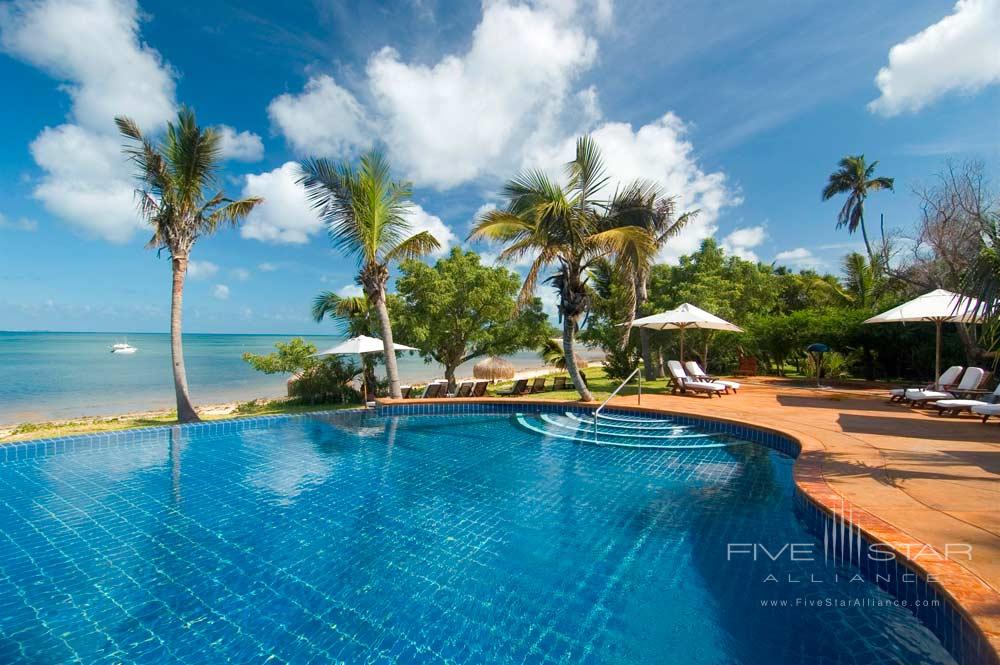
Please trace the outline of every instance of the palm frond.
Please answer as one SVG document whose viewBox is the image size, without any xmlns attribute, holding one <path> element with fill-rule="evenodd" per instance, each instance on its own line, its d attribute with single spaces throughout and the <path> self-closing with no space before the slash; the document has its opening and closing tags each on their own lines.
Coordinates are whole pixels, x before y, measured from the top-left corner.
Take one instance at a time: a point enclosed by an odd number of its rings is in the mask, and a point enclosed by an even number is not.
<svg viewBox="0 0 1000 665">
<path fill-rule="evenodd" d="M 421 257 L 431 253 L 440 248 L 440 243 L 429 231 L 422 231 L 403 241 L 387 251 L 383 257 L 384 262 L 399 261 Z"/>
</svg>

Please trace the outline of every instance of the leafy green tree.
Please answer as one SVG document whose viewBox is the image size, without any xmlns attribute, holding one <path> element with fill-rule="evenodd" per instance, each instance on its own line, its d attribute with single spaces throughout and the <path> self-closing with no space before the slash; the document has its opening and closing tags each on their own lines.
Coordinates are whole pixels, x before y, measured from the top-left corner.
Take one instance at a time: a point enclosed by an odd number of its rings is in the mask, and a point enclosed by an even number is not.
<svg viewBox="0 0 1000 665">
<path fill-rule="evenodd" d="M 275 345 L 275 352 L 266 355 L 246 353 L 241 357 L 256 370 L 268 374 L 284 373 L 294 375 L 289 387 L 292 396 L 309 403 L 346 403 L 359 401 L 360 395 L 348 385 L 359 375 L 360 371 L 352 362 L 336 357 L 317 358 L 313 355 L 317 351 L 316 347 L 300 338 L 294 338 L 286 343 L 278 341 Z"/>
<path fill-rule="evenodd" d="M 562 338 L 568 373 L 582 399 L 591 402 L 592 394 L 583 382 L 574 360 L 574 342 L 582 319 L 589 309 L 588 270 L 596 259 L 611 256 L 617 257 L 616 268 L 633 275 L 634 261 L 656 251 L 640 219 L 650 211 L 648 203 L 659 193 L 649 182 L 636 181 L 604 198 L 601 193 L 609 183 L 597 144 L 590 136 L 578 139 L 574 159 L 566 165 L 567 182 L 562 185 L 555 183 L 543 171 L 526 171 L 504 185 L 505 207 L 487 212 L 476 222 L 470 237 L 501 242 L 507 246 L 500 253 L 501 261 L 530 256 L 532 260 L 518 299 L 522 307 L 531 301 L 543 270 L 550 267 L 556 270 L 547 280 L 559 294 L 558 310 L 563 324 Z M 634 303 L 634 288 L 628 301 Z"/>
<path fill-rule="evenodd" d="M 847 198 L 838 215 L 837 228 L 847 227 L 848 232 L 854 234 L 860 227 L 868 256 L 872 264 L 884 269 L 887 261 L 884 232 L 882 236 L 882 246 L 878 260 L 872 249 L 865 224 L 864 211 L 865 202 L 870 192 L 894 189 L 894 178 L 874 176 L 878 161 L 868 164 L 863 155 L 847 156 L 840 160 L 837 170 L 829 176 L 828 183 L 821 193 L 824 201 L 845 193 Z"/>
<path fill-rule="evenodd" d="M 220 136 L 213 128 L 199 128 L 193 110 L 181 108 L 176 123 L 169 123 L 164 138 L 158 143 L 146 137 L 136 123 L 125 115 L 114 118 L 120 133 L 129 142 L 123 151 L 136 167 L 136 177 L 140 184 L 137 190 L 139 213 L 153 228 L 153 235 L 146 246 L 170 253 L 172 276 L 170 332 L 173 377 L 179 422 L 199 421 L 191 400 L 187 383 L 182 340 L 182 303 L 185 279 L 191 251 L 199 238 L 212 234 L 221 227 L 235 227 L 263 200 L 257 196 L 234 201 L 218 188 L 221 157 Z"/>
<path fill-rule="evenodd" d="M 516 299 L 520 286 L 520 277 L 505 268 L 481 265 L 478 254 L 454 248 L 449 255 L 438 260 L 433 267 L 416 260 L 405 261 L 400 267 L 401 274 L 396 281 L 397 299 L 390 310 L 395 326 L 405 333 L 408 343 L 421 349 L 420 354 L 427 362 L 435 361 L 443 365 L 450 388 L 454 390 L 456 368 L 475 357 L 487 355 L 504 355 L 526 348 L 536 348 L 551 332 L 539 299 L 533 298 L 526 307 L 518 309 Z"/>
<path fill-rule="evenodd" d="M 256 370 L 267 374 L 282 373 L 295 374 L 312 368 L 319 364 L 319 359 L 313 356 L 317 351 L 316 346 L 306 342 L 301 338 L 295 337 L 287 343 L 279 342 L 275 344 L 275 352 L 265 355 L 255 354 L 247 352 L 242 355 L 243 360 Z"/>
<path fill-rule="evenodd" d="M 410 188 L 408 184 L 392 181 L 388 162 L 380 152 L 373 149 L 362 156 L 357 170 L 348 162 L 334 164 L 324 158 L 308 160 L 301 163 L 303 175 L 301 179 L 314 205 L 327 225 L 330 238 L 335 248 L 345 254 L 356 258 L 360 267 L 358 278 L 370 303 L 375 310 L 383 342 L 390 397 L 400 398 L 401 394 L 391 326 L 386 299 L 386 288 L 391 263 L 425 255 L 439 247 L 438 241 L 428 232 L 424 231 L 411 235 L 411 226 L 408 219 Z"/>
</svg>

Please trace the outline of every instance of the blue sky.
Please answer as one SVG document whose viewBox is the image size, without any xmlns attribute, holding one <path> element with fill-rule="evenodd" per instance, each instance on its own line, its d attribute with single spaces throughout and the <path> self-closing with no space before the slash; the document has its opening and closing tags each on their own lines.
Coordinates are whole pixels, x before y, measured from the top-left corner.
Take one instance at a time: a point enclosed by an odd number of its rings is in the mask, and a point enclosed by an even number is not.
<svg viewBox="0 0 1000 665">
<path fill-rule="evenodd" d="M 226 127 L 225 187 L 233 194 L 262 194 L 268 201 L 243 228 L 200 241 L 186 295 L 186 329 L 193 332 L 317 333 L 307 314 L 312 297 L 322 289 L 351 292 L 354 265 L 330 251 L 326 236 L 295 183 L 294 161 L 308 155 L 350 157 L 375 142 L 386 147 L 398 175 L 414 182 L 414 225 L 434 232 L 445 245 L 464 245 L 470 222 L 483 206 L 494 205 L 499 183 L 523 167 L 554 169 L 567 160 L 574 136 L 591 131 L 602 146 L 611 170 L 625 180 L 640 176 L 656 180 L 686 208 L 701 208 L 699 220 L 662 258 L 670 261 L 710 235 L 747 258 L 836 271 L 840 256 L 861 242 L 835 229 L 836 202 L 821 203 L 819 191 L 841 155 L 863 152 L 897 181 L 897 191 L 870 199 L 868 217 L 885 213 L 888 226 L 909 228 L 919 211 L 912 191 L 948 159 L 981 158 L 996 177 L 1000 161 L 1000 0 L 842 2 L 833 13 L 826 2 L 779 1 L 715 3 L 611 0 L 465 3 L 230 2 L 211 0 L 190 4 L 144 0 L 15 0 L 0 4 L 0 77 L 7 93 L 0 112 L 5 134 L 0 159 L 0 329 L 166 331 L 170 264 L 142 247 L 148 235 L 135 217 L 128 168 L 120 156 L 111 116 L 126 112 L 153 133 L 184 103 L 194 107 L 202 124 Z"/>
</svg>

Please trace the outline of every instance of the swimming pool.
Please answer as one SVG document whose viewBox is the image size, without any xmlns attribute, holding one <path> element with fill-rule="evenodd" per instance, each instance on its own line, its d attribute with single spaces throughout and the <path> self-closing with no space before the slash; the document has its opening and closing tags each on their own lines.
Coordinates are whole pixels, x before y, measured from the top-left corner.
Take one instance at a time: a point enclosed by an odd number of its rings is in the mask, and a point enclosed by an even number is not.
<svg viewBox="0 0 1000 665">
<path fill-rule="evenodd" d="M 160 429 L 138 434 L 46 444 L 0 464 L 0 662 L 173 662 L 728 663 L 954 663 L 931 632 L 887 593 L 855 577 L 856 569 L 824 562 L 819 542 L 795 516 L 791 457 L 767 447 L 677 421 L 622 414 L 601 424 L 601 432 L 622 431 L 612 445 L 591 445 L 589 416 L 571 413 L 375 416 L 343 412 L 321 416 L 262 420 L 253 425 Z M 820 552 L 811 562 L 789 554 L 787 543 Z"/>
</svg>

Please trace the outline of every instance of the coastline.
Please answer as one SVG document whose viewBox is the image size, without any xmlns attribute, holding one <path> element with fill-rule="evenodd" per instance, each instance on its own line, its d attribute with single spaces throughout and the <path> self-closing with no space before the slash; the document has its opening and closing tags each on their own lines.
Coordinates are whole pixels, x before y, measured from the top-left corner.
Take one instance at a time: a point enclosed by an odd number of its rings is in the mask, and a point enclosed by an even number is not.
<svg viewBox="0 0 1000 665">
<path fill-rule="evenodd" d="M 108 415 L 83 415 L 67 418 L 0 423 L 0 445 L 47 436 L 56 436 L 169 423 L 175 419 L 175 410 L 171 408 L 159 408 L 134 411 Z M 260 395 L 255 398 L 240 400 L 216 401 L 195 405 L 202 419 L 211 420 L 289 411 L 280 406 L 288 401 L 287 395 Z M 562 373 L 551 366 L 537 366 L 516 371 L 513 379 L 528 379 Z M 411 382 L 415 385 L 422 385 L 439 378 L 435 377 Z M 463 375 L 456 378 L 458 382 L 474 380 L 471 375 Z M 590 361 L 589 367 L 598 368 L 602 363 Z M 303 406 L 302 410 L 314 410 L 315 406 Z M 511 380 L 501 380 L 496 383 L 505 383 Z"/>
</svg>

